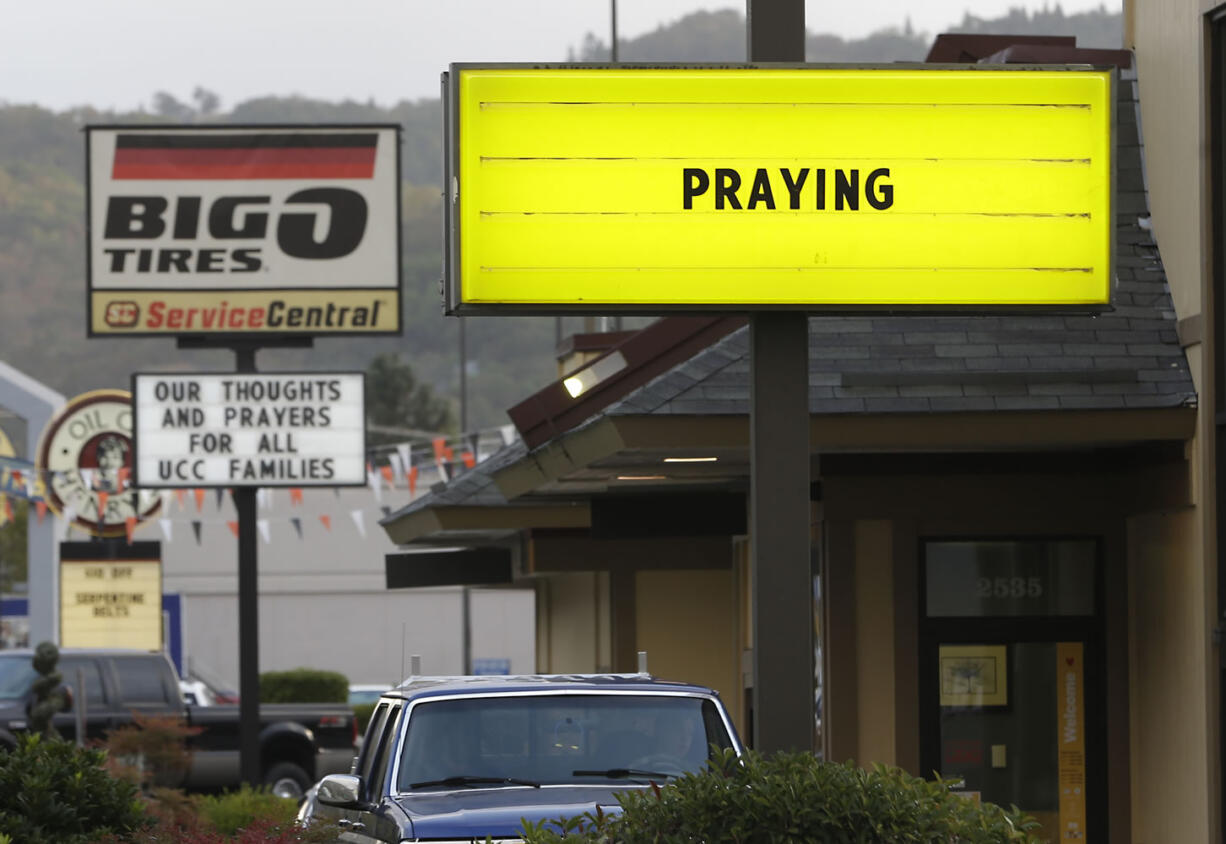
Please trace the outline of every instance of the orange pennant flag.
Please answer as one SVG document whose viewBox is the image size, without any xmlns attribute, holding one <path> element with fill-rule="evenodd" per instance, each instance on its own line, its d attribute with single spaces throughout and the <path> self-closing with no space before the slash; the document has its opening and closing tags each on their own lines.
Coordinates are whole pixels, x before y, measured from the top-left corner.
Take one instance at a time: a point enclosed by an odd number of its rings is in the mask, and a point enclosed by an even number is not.
<svg viewBox="0 0 1226 844">
<path fill-rule="evenodd" d="M 98 511 L 100 519 L 105 513 L 109 497 L 109 493 L 105 491 L 100 491 L 97 493 L 98 501 Z"/>
<path fill-rule="evenodd" d="M 289 492 L 291 504 L 298 505 L 302 503 L 303 499 L 303 492 L 301 488 L 290 488 Z"/>
<path fill-rule="evenodd" d="M 331 517 L 326 514 L 319 515 L 319 519 L 326 529 L 330 531 L 331 529 Z"/>
<path fill-rule="evenodd" d="M 197 488 L 193 490 L 197 511 L 201 513 L 206 494 L 205 490 L 201 488 Z"/>
<path fill-rule="evenodd" d="M 394 486 L 394 475 L 392 467 L 389 465 L 385 465 L 381 467 L 381 473 L 390 489 Z"/>
<path fill-rule="evenodd" d="M 238 536 L 238 521 L 227 521 L 227 525 L 232 533 L 237 539 Z"/>
<path fill-rule="evenodd" d="M 125 490 L 128 486 L 128 481 L 130 473 L 130 468 L 126 466 L 123 466 L 118 469 L 118 490 L 121 491 Z"/>
<path fill-rule="evenodd" d="M 472 469 L 475 465 L 476 461 L 475 455 L 471 452 L 464 452 L 462 455 L 462 460 L 464 464 L 468 469 Z"/>
<path fill-rule="evenodd" d="M 39 500 L 35 502 L 38 523 L 42 524 L 46 515 L 48 507 L 47 503 L 43 500 Z"/>
<path fill-rule="evenodd" d="M 180 488 L 174 490 L 179 509 L 181 510 L 185 509 L 186 495 L 186 490 Z"/>
<path fill-rule="evenodd" d="M 418 466 L 412 466 L 407 474 L 409 485 L 410 493 L 415 496 L 418 477 Z"/>
<path fill-rule="evenodd" d="M 125 526 L 126 536 L 128 544 L 131 544 L 135 528 L 137 524 L 137 518 L 130 516 L 125 519 Z"/>
<path fill-rule="evenodd" d="M 441 463 L 445 460 L 446 446 L 446 438 L 440 437 L 432 440 L 433 449 L 436 463 Z"/>
</svg>

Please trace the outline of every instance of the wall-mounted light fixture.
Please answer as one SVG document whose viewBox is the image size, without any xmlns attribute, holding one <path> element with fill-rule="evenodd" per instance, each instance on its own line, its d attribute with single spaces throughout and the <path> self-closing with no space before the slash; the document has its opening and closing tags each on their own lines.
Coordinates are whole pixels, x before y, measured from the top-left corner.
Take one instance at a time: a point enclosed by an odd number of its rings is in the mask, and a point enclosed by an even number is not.
<svg viewBox="0 0 1226 844">
<path fill-rule="evenodd" d="M 619 475 L 615 477 L 619 481 L 644 481 L 665 480 L 667 476 L 663 475 Z"/>
<path fill-rule="evenodd" d="M 719 459 L 714 456 L 707 456 L 703 457 L 672 457 L 664 458 L 663 463 L 708 463 L 715 462 Z"/>
<path fill-rule="evenodd" d="M 587 366 L 577 371 L 563 380 L 563 386 L 572 398 L 576 398 L 610 377 L 626 368 L 627 363 L 621 352 L 613 351 L 594 361 Z"/>
</svg>

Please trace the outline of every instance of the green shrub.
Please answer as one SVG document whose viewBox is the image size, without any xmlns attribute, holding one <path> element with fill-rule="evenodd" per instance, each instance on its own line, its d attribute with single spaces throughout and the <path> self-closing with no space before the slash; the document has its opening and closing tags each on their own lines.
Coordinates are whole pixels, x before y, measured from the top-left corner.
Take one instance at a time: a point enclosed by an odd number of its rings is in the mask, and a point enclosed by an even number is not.
<svg viewBox="0 0 1226 844">
<path fill-rule="evenodd" d="M 340 673 L 306 668 L 300 668 L 287 671 L 265 672 L 260 675 L 260 701 L 266 703 L 343 703 L 348 701 L 348 679 Z"/>
<path fill-rule="evenodd" d="M 359 736 L 364 735 L 369 721 L 377 702 L 366 703 L 353 705 L 354 716 L 357 723 L 357 731 Z"/>
<path fill-rule="evenodd" d="M 950 792 L 947 783 L 925 781 L 897 769 L 878 766 L 868 772 L 850 764 L 823 763 L 806 753 L 779 754 L 767 759 L 751 752 L 740 761 L 730 749 L 714 759 L 706 772 L 683 777 L 661 787 L 625 792 L 618 797 L 624 812 L 616 814 L 595 813 L 572 819 L 526 825 L 524 839 L 529 844 L 550 844 L 566 839 L 571 843 L 632 844 L 673 841 L 732 842 L 818 842 L 832 844 L 1038 844 L 1031 832 L 1038 824 L 1015 808 L 1007 811 L 991 804 L 975 802 Z"/>
<path fill-rule="evenodd" d="M 26 844 L 83 844 L 96 841 L 108 834 L 129 835 L 148 823 L 135 784 L 110 776 L 103 767 L 106 756 L 103 750 L 78 748 L 74 744 L 30 734 L 19 737 L 17 747 L 9 752 L 0 752 L 0 833 Z"/>
<path fill-rule="evenodd" d="M 235 835 L 239 830 L 249 827 L 256 821 L 267 821 L 275 825 L 288 828 L 294 823 L 297 810 L 295 802 L 278 797 L 263 789 L 255 789 L 245 783 L 239 790 L 216 795 L 200 796 L 197 801 L 197 812 L 201 820 L 218 832 L 224 835 Z"/>
</svg>

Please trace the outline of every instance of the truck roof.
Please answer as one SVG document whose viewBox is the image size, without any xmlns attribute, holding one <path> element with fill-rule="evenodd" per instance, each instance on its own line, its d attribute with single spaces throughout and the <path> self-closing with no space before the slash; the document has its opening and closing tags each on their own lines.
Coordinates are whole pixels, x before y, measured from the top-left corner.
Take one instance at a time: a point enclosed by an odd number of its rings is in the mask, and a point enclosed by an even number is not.
<svg viewBox="0 0 1226 844">
<path fill-rule="evenodd" d="M 630 674 L 491 675 L 410 676 L 396 687 L 385 692 L 383 696 L 411 699 L 429 696 L 523 692 L 547 692 L 551 691 L 582 692 L 635 691 L 649 693 L 664 693 L 717 696 L 717 692 L 709 688 L 688 683 L 660 680 L 648 674 Z"/>
</svg>

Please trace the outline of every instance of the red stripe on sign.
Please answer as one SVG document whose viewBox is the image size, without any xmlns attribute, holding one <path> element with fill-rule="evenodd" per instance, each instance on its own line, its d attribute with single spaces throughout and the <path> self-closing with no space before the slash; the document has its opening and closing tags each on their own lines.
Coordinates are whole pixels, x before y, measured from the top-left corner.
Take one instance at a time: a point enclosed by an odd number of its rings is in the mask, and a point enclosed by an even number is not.
<svg viewBox="0 0 1226 844">
<path fill-rule="evenodd" d="M 219 149 L 188 148 L 184 149 L 116 149 L 112 173 L 113 179 L 282 179 L 305 178 L 373 178 L 375 148 L 275 148 Z"/>
</svg>

